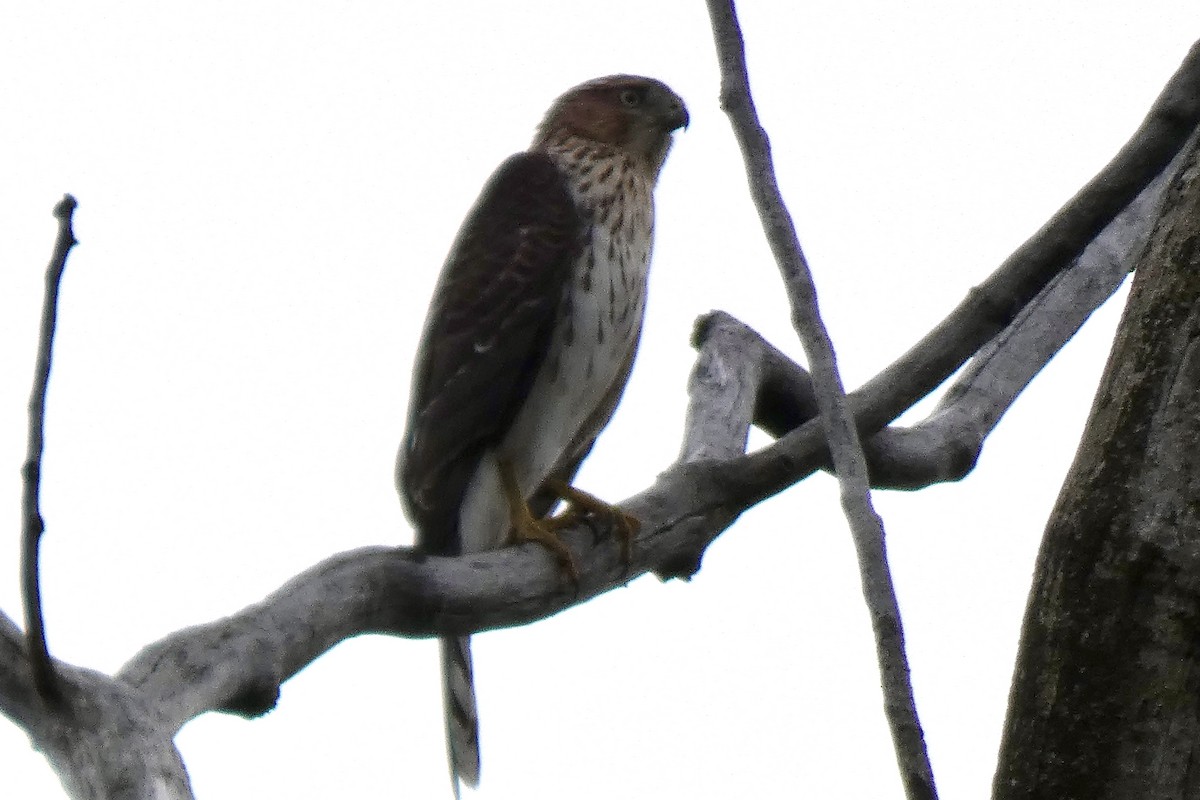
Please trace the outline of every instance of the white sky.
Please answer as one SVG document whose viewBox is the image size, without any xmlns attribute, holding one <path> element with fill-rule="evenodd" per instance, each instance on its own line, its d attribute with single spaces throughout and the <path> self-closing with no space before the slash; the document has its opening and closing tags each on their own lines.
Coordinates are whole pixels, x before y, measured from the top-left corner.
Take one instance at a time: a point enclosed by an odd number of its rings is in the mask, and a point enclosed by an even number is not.
<svg viewBox="0 0 1200 800">
<path fill-rule="evenodd" d="M 358 546 L 411 540 L 391 483 L 392 462 L 403 424 L 411 357 L 432 283 L 455 230 L 492 168 L 526 143 L 549 101 L 579 80 L 623 70 L 665 80 L 690 103 L 692 127 L 678 138 L 658 191 L 658 235 L 642 355 L 619 413 L 578 479 L 582 487 L 614 500 L 641 490 L 677 454 L 693 317 L 723 307 L 798 355 L 779 284 L 751 210 L 729 126 L 717 105 L 717 72 L 703 3 L 622 1 L 601 3 L 4 3 L 0 16 L 0 444 L 0 499 L 12 533 L 0 554 L 0 609 L 20 618 L 17 576 L 19 474 L 43 272 L 56 230 L 49 211 L 65 191 L 79 198 L 76 247 L 65 278 L 49 412 L 44 484 L 44 589 L 51 648 L 61 659 L 109 672 L 166 632 L 235 612 L 327 555 Z M 916 340 L 1117 151 L 1200 31 L 1196 2 L 1079 2 L 743 3 L 753 86 L 849 386 L 860 384 Z M 749 512 L 712 547 L 695 581 L 662 585 L 651 577 L 526 629 L 479 635 L 475 647 L 483 742 L 483 798 L 901 797 L 852 550 L 831 480 L 819 476 Z M 1120 308 L 1110 303 L 1028 391 L 986 446 L 978 471 L 960 484 L 874 498 L 886 522 L 922 717 L 943 798 L 988 795 L 1024 602 L 1042 526 L 1073 453 Z M 208 714 L 178 737 L 198 798 L 448 797 L 435 644 L 371 636 L 341 645 L 285 686 L 278 709 L 257 722 Z M 0 763 L 13 797 L 61 797 L 58 781 L 18 729 L 0 720 Z"/>
</svg>

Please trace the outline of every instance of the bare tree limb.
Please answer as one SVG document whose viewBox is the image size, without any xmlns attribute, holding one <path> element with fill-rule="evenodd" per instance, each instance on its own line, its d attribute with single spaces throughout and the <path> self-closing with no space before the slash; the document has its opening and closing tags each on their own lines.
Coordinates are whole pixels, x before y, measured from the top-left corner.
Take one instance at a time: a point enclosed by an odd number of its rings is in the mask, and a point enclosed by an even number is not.
<svg viewBox="0 0 1200 800">
<path fill-rule="evenodd" d="M 537 545 L 455 558 L 424 557 L 406 548 L 374 547 L 336 555 L 297 576 L 261 602 L 224 619 L 182 630 L 144 648 L 111 678 L 59 662 L 58 671 L 67 703 L 47 709 L 39 700 L 29 671 L 30 653 L 17 627 L 0 612 L 0 711 L 26 730 L 55 768 L 72 797 L 125 796 L 185 800 L 192 797 L 186 771 L 173 744 L 174 734 L 189 720 L 210 710 L 254 716 L 274 707 L 281 684 L 339 642 L 367 632 L 422 637 L 519 625 L 540 619 L 622 585 L 648 570 L 690 576 L 699 566 L 699 555 L 738 515 L 728 509 L 707 509 L 690 476 L 694 464 L 682 463 L 624 506 L 644 522 L 628 568 L 616 543 L 607 537 L 597 538 L 584 521 L 564 535 L 582 567 L 577 590 L 565 585 L 553 560 Z M 754 400 L 741 389 L 755 384 L 744 376 L 752 359 L 726 359 L 729 346 L 698 361 L 691 385 L 693 399 L 683 451 L 694 461 L 744 450 Z M 709 408 L 724 408 L 721 425 Z"/>
<path fill-rule="evenodd" d="M 689 404 L 685 426 L 684 440 L 676 466 L 682 468 L 689 464 L 726 459 L 745 452 L 750 428 L 763 383 L 761 373 L 768 362 L 763 351 L 771 349 L 759 335 L 728 315 L 717 312 L 698 318 L 692 339 L 699 352 L 689 380 Z M 699 571 L 704 552 L 712 538 L 705 538 L 690 549 L 678 551 L 658 563 L 652 570 L 663 580 L 674 578 L 688 579 Z M 706 510 L 703 527 L 712 532 L 713 537 L 730 526 L 743 509 L 718 508 Z"/>
<path fill-rule="evenodd" d="M 968 296 L 922 340 L 849 397 L 861 436 L 873 435 L 948 378 L 961 365 L 1008 324 L 1061 271 L 1172 161 L 1200 121 L 1200 43 L 1194 45 L 1150 110 L 1146 119 L 1119 153 L 1050 220 Z M 821 468 L 829 457 L 821 424 L 815 420 L 804 424 L 767 448 L 715 465 L 703 479 L 713 503 L 744 507 L 777 492 Z"/>
<path fill-rule="evenodd" d="M 1113 294 L 1137 264 L 1161 213 L 1165 190 L 1186 161 L 1190 146 L 1184 146 L 1171 163 L 1093 240 L 1068 269 L 1058 274 L 1038 296 L 1026 306 L 1012 323 L 979 352 L 946 393 L 932 415 L 915 428 L 943 432 L 956 440 L 959 448 L 972 453 L 972 467 L 985 440 L 1020 393 L 1076 332 L 1093 312 Z"/>
<path fill-rule="evenodd" d="M 932 800 L 938 796 L 913 693 L 901 619 L 887 557 L 883 522 L 872 505 L 866 460 L 846 398 L 831 339 L 820 316 L 815 285 L 789 213 L 777 184 L 769 141 L 757 115 L 750 89 L 742 36 L 732 0 L 708 0 L 721 72 L 721 105 L 730 118 L 743 155 L 752 196 L 775 259 L 783 277 L 791 305 L 793 323 L 810 364 L 819 413 L 841 491 L 841 501 L 857 552 L 864 596 L 872 622 L 881 677 L 884 707 L 906 793 L 910 800 Z"/>
<path fill-rule="evenodd" d="M 873 488 L 916 489 L 940 482 L 959 480 L 974 469 L 984 442 L 1021 392 L 1080 328 L 1089 316 L 1113 294 L 1136 263 L 1159 216 L 1165 188 L 1181 167 L 1189 145 L 1173 161 L 1084 251 L 1074 264 L 1060 274 L 999 334 L 974 357 L 929 416 L 911 427 L 886 427 L 864 443 Z M 764 361 L 754 423 L 775 437 L 782 436 L 818 415 L 808 372 L 760 338 L 754 350 Z M 741 337 L 758 337 L 752 330 L 743 329 Z M 743 325 L 728 317 L 725 326 Z"/>
<path fill-rule="evenodd" d="M 117 797 L 114 787 L 140 787 L 134 797 L 191 798 L 186 773 L 171 740 L 185 722 L 210 710 L 256 716 L 273 707 L 282 683 L 338 642 L 367 632 L 422 637 L 508 627 L 538 620 L 623 584 L 655 566 L 679 560 L 678 554 L 701 553 L 716 534 L 711 519 L 728 524 L 733 514 L 691 512 L 701 501 L 686 477 L 667 474 L 650 490 L 624 506 L 644 522 L 628 571 L 617 544 L 607 537 L 596 537 L 584 522 L 563 536 L 582 566 L 577 591 L 564 584 L 553 559 L 541 548 L 533 545 L 455 558 L 427 557 L 405 548 L 369 547 L 332 557 L 294 578 L 265 600 L 230 617 L 177 632 L 143 649 L 112 678 L 60 663 L 58 669 L 66 702 L 62 707 L 41 708 L 28 675 L 29 655 L 15 626 L 0 616 L 0 711 L 27 730 L 37 748 L 46 754 L 73 797 Z"/>
<path fill-rule="evenodd" d="M 53 253 L 47 270 L 35 372 L 29 407 L 29 427 L 26 459 L 22 470 L 23 484 L 22 507 L 23 527 L 21 560 L 22 566 L 22 586 L 28 642 L 33 680 L 40 696 L 47 702 L 55 702 L 61 699 L 53 663 L 47 646 L 41 600 L 39 569 L 39 547 L 44 525 L 39 503 L 41 466 L 44 443 L 45 408 L 57 314 L 59 288 L 69 252 L 76 242 L 72 228 L 72 220 L 77 201 L 69 193 L 55 207 L 54 214 L 60 225 Z"/>
<path fill-rule="evenodd" d="M 192 796 L 185 767 L 170 735 L 166 735 L 156 710 L 145 702 L 145 697 L 122 682 L 96 672 L 56 662 L 57 686 L 63 701 L 50 706 L 42 702 L 30 676 L 30 664 L 25 639 L 12 621 L 0 612 L 0 711 L 26 730 L 35 746 L 53 767 L 69 797 L 99 800 L 118 797 L 133 800 L 189 800 Z"/>
</svg>

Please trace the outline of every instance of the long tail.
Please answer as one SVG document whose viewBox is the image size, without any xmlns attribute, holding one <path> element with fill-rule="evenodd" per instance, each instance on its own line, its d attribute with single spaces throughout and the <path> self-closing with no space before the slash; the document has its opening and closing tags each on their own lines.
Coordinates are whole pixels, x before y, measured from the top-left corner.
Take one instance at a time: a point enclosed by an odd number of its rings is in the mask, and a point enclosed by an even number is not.
<svg viewBox="0 0 1200 800">
<path fill-rule="evenodd" d="M 480 760 L 478 730 L 478 715 L 475 697 L 469 637 L 445 637 L 440 640 L 441 651 L 447 754 L 455 798 L 459 797 L 459 781 L 474 787 L 478 785 L 480 772 Z"/>
</svg>

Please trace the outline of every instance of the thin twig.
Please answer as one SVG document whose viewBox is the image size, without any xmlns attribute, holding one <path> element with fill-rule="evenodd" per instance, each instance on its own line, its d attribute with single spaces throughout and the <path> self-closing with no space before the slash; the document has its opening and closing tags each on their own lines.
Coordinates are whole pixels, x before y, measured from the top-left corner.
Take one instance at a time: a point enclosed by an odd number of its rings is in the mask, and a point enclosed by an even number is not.
<svg viewBox="0 0 1200 800">
<path fill-rule="evenodd" d="M 887 559 L 882 520 L 872 507 L 866 461 L 837 367 L 833 346 L 819 313 L 815 287 L 792 222 L 776 183 L 768 138 L 757 117 L 750 90 L 742 38 L 732 0 L 708 0 L 721 70 L 721 103 L 730 118 L 745 161 L 751 192 L 769 243 L 781 271 L 791 303 L 793 322 L 811 367 L 818 406 L 841 490 L 842 505 L 855 543 L 865 598 L 874 630 L 886 713 L 907 796 L 912 800 L 932 800 L 937 794 L 912 690 L 900 615 Z"/>
<path fill-rule="evenodd" d="M 49 702 L 59 700 L 61 695 L 53 660 L 50 656 L 46 640 L 39 579 L 39 546 L 44 527 L 39 500 L 46 398 L 56 323 L 59 287 L 69 251 L 76 242 L 72 228 L 72 219 L 77 201 L 70 195 L 66 195 L 55 207 L 53 212 L 59 223 L 58 235 L 47 271 L 36 366 L 29 407 L 29 425 L 27 455 L 22 472 L 23 486 L 22 585 L 25 609 L 26 633 L 34 682 L 41 697 Z"/>
</svg>

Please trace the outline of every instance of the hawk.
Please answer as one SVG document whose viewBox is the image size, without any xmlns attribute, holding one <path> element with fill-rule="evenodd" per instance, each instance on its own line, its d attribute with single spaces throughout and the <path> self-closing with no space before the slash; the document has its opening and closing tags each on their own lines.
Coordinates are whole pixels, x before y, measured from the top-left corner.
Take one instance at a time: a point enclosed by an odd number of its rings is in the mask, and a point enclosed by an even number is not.
<svg viewBox="0 0 1200 800">
<path fill-rule="evenodd" d="M 560 499 L 589 512 L 605 514 L 631 538 L 636 520 L 569 485 L 580 464 L 611 417 L 629 377 L 642 326 L 653 230 L 653 190 L 676 131 L 689 123 L 683 101 L 663 83 L 643 76 L 615 75 L 586 82 L 567 91 L 552 104 L 527 151 L 511 156 L 496 170 L 463 223 L 439 276 L 414 365 L 407 430 L 398 455 L 396 482 L 422 552 L 453 556 L 502 547 L 511 541 L 538 540 L 554 554 L 567 575 L 576 576 L 574 559 L 555 533 L 555 518 L 546 518 Z M 456 797 L 460 780 L 475 787 L 479 777 L 478 725 L 468 637 L 448 637 L 441 640 L 448 757 Z"/>
</svg>

